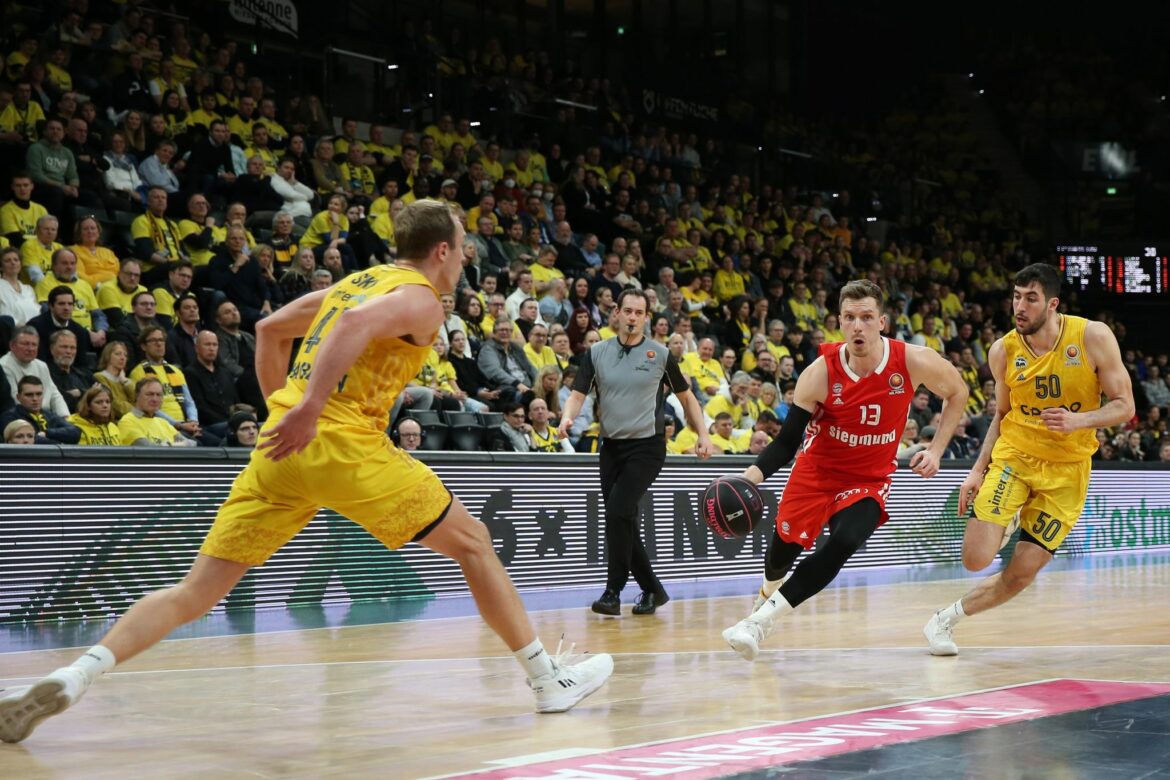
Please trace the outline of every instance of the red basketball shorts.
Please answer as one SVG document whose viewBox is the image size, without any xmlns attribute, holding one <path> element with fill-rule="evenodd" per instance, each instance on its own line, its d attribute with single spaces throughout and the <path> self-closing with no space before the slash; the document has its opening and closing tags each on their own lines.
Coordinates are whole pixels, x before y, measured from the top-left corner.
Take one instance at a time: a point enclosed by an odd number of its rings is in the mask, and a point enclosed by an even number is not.
<svg viewBox="0 0 1170 780">
<path fill-rule="evenodd" d="M 776 521 L 778 534 L 782 541 L 798 543 L 807 549 L 811 548 L 829 519 L 842 510 L 867 498 L 872 498 L 878 502 L 881 513 L 879 525 L 884 524 L 888 518 L 885 506 L 891 485 L 891 478 L 868 482 L 816 479 L 800 474 L 801 469 L 795 469 L 786 485 L 779 504 Z"/>
</svg>

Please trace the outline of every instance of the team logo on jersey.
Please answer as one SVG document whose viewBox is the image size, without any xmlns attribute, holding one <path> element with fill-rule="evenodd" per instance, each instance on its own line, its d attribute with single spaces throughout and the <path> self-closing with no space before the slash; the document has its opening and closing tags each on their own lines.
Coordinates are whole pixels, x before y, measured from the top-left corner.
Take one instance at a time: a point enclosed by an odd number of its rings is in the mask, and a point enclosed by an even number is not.
<svg viewBox="0 0 1170 780">
<path fill-rule="evenodd" d="M 647 358 L 653 360 L 656 356 L 656 352 L 653 350 L 647 350 L 646 355 Z"/>
<path fill-rule="evenodd" d="M 1070 345 L 1065 349 L 1066 360 L 1065 362 L 1066 366 L 1077 366 L 1081 365 L 1081 361 L 1079 357 L 1080 353 L 1079 348 L 1075 345 Z"/>
<path fill-rule="evenodd" d="M 790 524 L 786 521 L 781 522 L 781 529 L 783 533 L 788 534 L 790 531 Z"/>
<path fill-rule="evenodd" d="M 889 376 L 890 395 L 899 395 L 904 393 L 905 387 L 905 378 L 899 373 L 894 373 Z"/>
<path fill-rule="evenodd" d="M 832 387 L 832 393 L 835 395 L 840 395 L 843 391 L 843 387 L 842 383 L 835 383 Z"/>
<path fill-rule="evenodd" d="M 1022 356 L 1017 356 L 1014 362 L 1014 367 L 1018 369 L 1022 369 L 1026 367 L 1027 363 L 1026 358 Z"/>
</svg>

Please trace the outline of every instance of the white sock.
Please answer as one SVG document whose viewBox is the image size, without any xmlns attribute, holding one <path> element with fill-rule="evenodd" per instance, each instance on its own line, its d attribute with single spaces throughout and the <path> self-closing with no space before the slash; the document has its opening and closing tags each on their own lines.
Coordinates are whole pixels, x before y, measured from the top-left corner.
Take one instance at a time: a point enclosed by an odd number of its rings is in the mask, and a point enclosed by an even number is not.
<svg viewBox="0 0 1170 780">
<path fill-rule="evenodd" d="M 100 675 L 113 669 L 116 664 L 116 660 L 112 652 L 107 648 L 101 645 L 95 645 L 69 666 L 83 671 L 90 683 L 97 679 Z"/>
<path fill-rule="evenodd" d="M 956 625 L 960 620 L 966 616 L 962 606 L 962 600 L 960 599 L 953 604 L 939 611 L 939 619 L 952 626 Z"/>
<path fill-rule="evenodd" d="M 765 577 L 763 583 L 758 594 L 765 599 L 768 599 L 779 587 L 784 579 L 770 580 Z"/>
<path fill-rule="evenodd" d="M 536 638 L 529 644 L 519 650 L 513 651 L 513 655 L 525 670 L 530 679 L 552 674 L 555 670 L 551 658 L 544 647 L 540 639 Z"/>
<path fill-rule="evenodd" d="M 774 592 L 749 618 L 758 622 L 770 622 L 775 618 L 793 609 L 793 608 L 780 593 Z"/>
</svg>

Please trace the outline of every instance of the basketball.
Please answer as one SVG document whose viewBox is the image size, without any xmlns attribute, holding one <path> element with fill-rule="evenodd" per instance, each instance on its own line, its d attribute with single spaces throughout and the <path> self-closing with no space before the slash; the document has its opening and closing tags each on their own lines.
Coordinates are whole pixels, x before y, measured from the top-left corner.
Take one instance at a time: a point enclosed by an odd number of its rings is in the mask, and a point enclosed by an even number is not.
<svg viewBox="0 0 1170 780">
<path fill-rule="evenodd" d="M 705 490 L 701 499 L 701 510 L 707 524 L 715 534 L 723 538 L 741 538 L 750 533 L 760 522 L 763 516 L 763 500 L 755 484 L 742 476 L 718 477 Z"/>
</svg>

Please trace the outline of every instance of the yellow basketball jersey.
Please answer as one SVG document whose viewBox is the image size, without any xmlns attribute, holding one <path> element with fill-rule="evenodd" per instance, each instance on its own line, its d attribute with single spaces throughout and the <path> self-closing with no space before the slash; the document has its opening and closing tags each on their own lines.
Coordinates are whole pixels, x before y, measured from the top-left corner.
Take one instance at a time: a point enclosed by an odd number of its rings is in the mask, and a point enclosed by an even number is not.
<svg viewBox="0 0 1170 780">
<path fill-rule="evenodd" d="M 1048 431 L 1039 415 L 1046 408 L 1064 407 L 1074 412 L 1095 410 L 1101 406 L 1101 390 L 1096 373 L 1086 360 L 1084 339 L 1087 322 L 1084 318 L 1062 315 L 1060 335 L 1052 350 L 1037 356 L 1015 329 L 1003 337 L 1006 361 L 1005 380 L 1010 390 L 1011 408 L 1002 421 L 1000 435 L 992 457 L 1001 458 L 1000 443 L 1005 444 L 1020 452 L 1051 462 L 1075 462 L 1089 458 L 1098 449 L 1094 429 L 1083 429 L 1068 434 Z"/>
<path fill-rule="evenodd" d="M 430 341 L 420 347 L 398 337 L 371 341 L 332 392 L 321 414 L 321 420 L 341 424 L 386 429 L 391 408 L 404 387 L 416 376 L 432 349 Z M 270 406 L 292 408 L 302 399 L 317 358 L 329 345 L 329 336 L 341 313 L 405 285 L 425 285 L 438 300 L 438 292 L 422 274 L 412 269 L 393 266 L 377 266 L 350 275 L 336 284 L 324 301 L 301 345 L 285 386 L 270 397 Z"/>
</svg>

